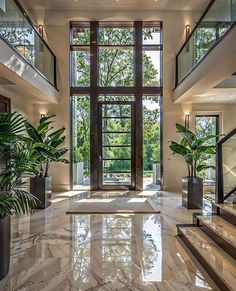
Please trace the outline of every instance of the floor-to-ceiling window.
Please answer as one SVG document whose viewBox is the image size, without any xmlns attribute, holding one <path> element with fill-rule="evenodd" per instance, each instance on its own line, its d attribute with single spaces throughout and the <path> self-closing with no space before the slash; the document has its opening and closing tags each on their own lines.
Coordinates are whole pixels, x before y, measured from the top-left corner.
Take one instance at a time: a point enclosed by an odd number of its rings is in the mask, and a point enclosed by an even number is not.
<svg viewBox="0 0 236 291">
<path fill-rule="evenodd" d="M 157 189 L 161 183 L 162 161 L 162 149 L 161 145 L 162 135 L 161 129 L 162 111 L 162 74 L 161 70 L 162 56 L 162 27 L 160 22 L 71 22 L 71 81 L 72 127 L 72 160 L 73 184 L 78 190 L 88 186 L 92 189 L 135 189 L 140 190 L 144 188 Z"/>
<path fill-rule="evenodd" d="M 215 145 L 218 139 L 219 135 L 219 115 L 196 115 L 195 120 L 195 129 L 198 136 L 203 138 L 209 136 L 215 136 L 206 142 L 209 145 Z M 210 168 L 205 170 L 201 173 L 204 180 L 205 187 L 206 186 L 208 186 L 206 192 L 210 192 L 214 193 L 215 191 L 216 172 L 214 168 Z M 214 155 L 206 155 L 205 154 L 203 163 L 210 166 L 215 166 L 216 164 L 216 156 Z"/>
</svg>

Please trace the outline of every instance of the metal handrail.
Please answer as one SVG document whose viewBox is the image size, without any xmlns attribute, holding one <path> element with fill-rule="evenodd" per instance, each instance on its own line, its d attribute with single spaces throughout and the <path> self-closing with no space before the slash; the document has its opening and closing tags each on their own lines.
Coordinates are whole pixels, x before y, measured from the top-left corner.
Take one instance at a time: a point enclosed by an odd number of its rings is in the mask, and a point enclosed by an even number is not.
<svg viewBox="0 0 236 291">
<path fill-rule="evenodd" d="M 216 147 L 216 203 L 224 203 L 225 199 L 226 199 L 236 192 L 236 188 L 232 189 L 231 191 L 226 194 L 224 192 L 224 182 L 223 163 L 223 144 L 233 137 L 235 134 L 236 136 L 236 128 L 235 128 L 231 131 L 221 139 L 221 140 L 217 142 Z"/>
</svg>

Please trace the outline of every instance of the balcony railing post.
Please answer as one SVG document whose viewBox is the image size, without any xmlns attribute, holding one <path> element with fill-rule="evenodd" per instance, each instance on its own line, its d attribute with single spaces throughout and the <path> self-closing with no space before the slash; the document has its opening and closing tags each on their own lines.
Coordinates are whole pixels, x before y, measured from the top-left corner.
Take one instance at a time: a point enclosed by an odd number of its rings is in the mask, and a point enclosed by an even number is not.
<svg viewBox="0 0 236 291">
<path fill-rule="evenodd" d="M 222 148 L 222 143 L 218 142 L 216 148 L 216 195 L 215 199 L 216 203 L 223 203 L 224 201 L 224 194 L 223 177 L 223 165 Z"/>
</svg>

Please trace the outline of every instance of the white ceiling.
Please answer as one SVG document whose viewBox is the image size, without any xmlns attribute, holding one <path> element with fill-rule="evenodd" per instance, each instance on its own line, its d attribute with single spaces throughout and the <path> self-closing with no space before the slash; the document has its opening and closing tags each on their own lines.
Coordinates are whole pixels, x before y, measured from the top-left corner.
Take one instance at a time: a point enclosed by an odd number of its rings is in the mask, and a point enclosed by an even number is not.
<svg viewBox="0 0 236 291">
<path fill-rule="evenodd" d="M 56 10 L 69 9 L 92 10 L 111 10 L 115 9 L 138 10 L 190 10 L 203 11 L 209 3 L 209 0 L 117 0 L 56 0 L 21 0 L 21 2 L 25 2 L 31 9 L 49 9 Z"/>
</svg>

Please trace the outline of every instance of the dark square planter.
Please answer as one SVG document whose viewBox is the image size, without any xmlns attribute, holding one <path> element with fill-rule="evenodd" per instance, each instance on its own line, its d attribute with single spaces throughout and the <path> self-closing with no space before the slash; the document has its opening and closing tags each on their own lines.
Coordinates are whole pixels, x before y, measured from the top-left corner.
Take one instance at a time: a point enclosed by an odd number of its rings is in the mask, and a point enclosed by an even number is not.
<svg viewBox="0 0 236 291">
<path fill-rule="evenodd" d="M 37 208 L 42 209 L 44 209 L 51 205 L 51 201 L 52 177 L 35 177 L 30 179 L 30 190 L 31 194 L 35 196 L 35 197 L 39 199 L 36 201 L 37 205 Z"/>
<path fill-rule="evenodd" d="M 1 280 L 7 275 L 9 271 L 10 259 L 10 240 L 11 236 L 10 225 L 10 216 L 6 216 L 8 217 L 0 218 L 0 237 L 1 235 L 0 242 L 0 280 Z"/>
<path fill-rule="evenodd" d="M 184 206 L 188 209 L 200 209 L 202 208 L 203 198 L 203 179 L 201 178 L 196 177 L 196 178 L 183 177 L 182 180 L 182 205 Z"/>
</svg>

